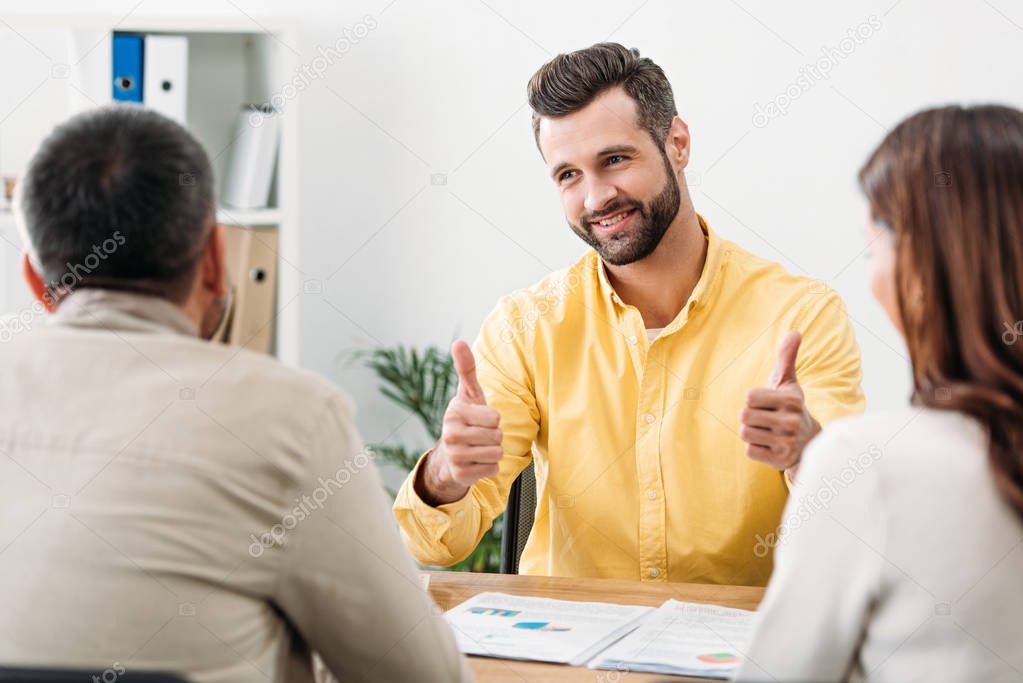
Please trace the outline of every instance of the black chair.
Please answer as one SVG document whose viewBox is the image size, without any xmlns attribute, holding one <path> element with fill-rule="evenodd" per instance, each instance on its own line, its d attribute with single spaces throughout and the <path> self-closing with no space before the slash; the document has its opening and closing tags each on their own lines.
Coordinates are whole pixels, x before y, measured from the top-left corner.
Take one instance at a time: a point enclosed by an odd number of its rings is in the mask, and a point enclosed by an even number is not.
<svg viewBox="0 0 1023 683">
<path fill-rule="evenodd" d="M 0 681 L 15 681 L 23 683 L 91 683 L 95 681 L 125 683 L 187 683 L 186 679 L 170 673 L 142 672 L 134 672 L 122 666 L 101 671 L 95 670 L 86 670 L 0 667 Z"/>
<path fill-rule="evenodd" d="M 520 557 L 533 525 L 537 503 L 537 492 L 534 466 L 532 461 L 516 479 L 511 488 L 508 503 L 504 517 L 504 526 L 502 535 L 501 574 L 517 574 Z"/>
</svg>

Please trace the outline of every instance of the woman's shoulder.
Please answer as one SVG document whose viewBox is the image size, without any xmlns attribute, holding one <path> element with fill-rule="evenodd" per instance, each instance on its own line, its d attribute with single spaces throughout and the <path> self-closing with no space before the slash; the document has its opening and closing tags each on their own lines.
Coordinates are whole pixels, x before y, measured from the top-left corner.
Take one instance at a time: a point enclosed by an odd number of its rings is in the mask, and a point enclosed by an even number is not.
<svg viewBox="0 0 1023 683">
<path fill-rule="evenodd" d="M 957 411 L 943 410 L 920 406 L 909 406 L 903 409 L 840 418 L 829 424 L 811 443 L 805 455 L 806 464 L 802 469 L 812 469 L 824 477 L 852 462 L 868 466 L 880 477 L 911 478 L 920 483 L 932 477 L 955 477 L 986 472 L 987 462 L 986 453 L 987 441 L 983 428 L 974 418 Z"/>
<path fill-rule="evenodd" d="M 912 450 L 955 442 L 960 445 L 963 440 L 984 447 L 984 437 L 982 428 L 975 419 L 958 411 L 944 410 L 921 406 L 908 406 L 901 409 L 839 418 L 831 422 L 817 438 L 826 441 L 860 444 L 874 443 L 880 446 L 908 447 Z"/>
</svg>

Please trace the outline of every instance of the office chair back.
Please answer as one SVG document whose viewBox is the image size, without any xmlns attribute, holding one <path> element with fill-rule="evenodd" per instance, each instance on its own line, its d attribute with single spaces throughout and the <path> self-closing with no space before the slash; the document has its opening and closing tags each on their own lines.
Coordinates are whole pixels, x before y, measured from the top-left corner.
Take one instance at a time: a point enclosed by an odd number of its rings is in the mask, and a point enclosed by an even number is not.
<svg viewBox="0 0 1023 683">
<path fill-rule="evenodd" d="M 537 491 L 534 466 L 532 461 L 520 474 L 511 487 L 508 504 L 505 513 L 505 520 L 502 539 L 501 574 L 517 574 L 521 554 L 531 531 L 534 521 L 537 502 Z"/>
</svg>

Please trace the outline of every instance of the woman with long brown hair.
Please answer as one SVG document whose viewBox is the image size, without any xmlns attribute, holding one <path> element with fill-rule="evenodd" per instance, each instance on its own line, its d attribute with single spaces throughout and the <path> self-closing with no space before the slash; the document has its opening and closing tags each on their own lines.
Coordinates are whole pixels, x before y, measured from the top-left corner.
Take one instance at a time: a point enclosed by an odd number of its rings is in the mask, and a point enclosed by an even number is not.
<svg viewBox="0 0 1023 683">
<path fill-rule="evenodd" d="M 781 524 L 775 569 L 763 606 L 761 620 L 739 678 L 776 680 L 1023 681 L 1023 112 L 1003 106 L 947 107 L 920 112 L 899 124 L 872 154 L 858 176 L 871 209 L 868 229 L 871 290 L 905 338 L 912 365 L 914 389 L 910 406 L 894 413 L 851 418 L 833 423 L 811 444 Z"/>
</svg>

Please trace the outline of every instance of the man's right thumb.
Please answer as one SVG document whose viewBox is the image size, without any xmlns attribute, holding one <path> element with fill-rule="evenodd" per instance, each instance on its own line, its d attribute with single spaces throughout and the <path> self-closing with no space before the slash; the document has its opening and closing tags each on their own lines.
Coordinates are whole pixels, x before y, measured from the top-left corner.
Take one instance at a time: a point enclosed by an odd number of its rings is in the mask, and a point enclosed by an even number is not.
<svg viewBox="0 0 1023 683">
<path fill-rule="evenodd" d="M 451 353 L 459 381 L 458 388 L 458 396 L 471 403 L 482 405 L 486 404 L 484 393 L 477 380 L 475 359 L 470 348 L 466 342 L 459 340 L 452 345 Z"/>
</svg>

